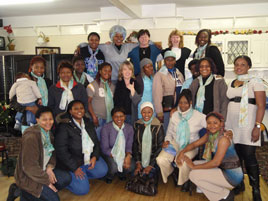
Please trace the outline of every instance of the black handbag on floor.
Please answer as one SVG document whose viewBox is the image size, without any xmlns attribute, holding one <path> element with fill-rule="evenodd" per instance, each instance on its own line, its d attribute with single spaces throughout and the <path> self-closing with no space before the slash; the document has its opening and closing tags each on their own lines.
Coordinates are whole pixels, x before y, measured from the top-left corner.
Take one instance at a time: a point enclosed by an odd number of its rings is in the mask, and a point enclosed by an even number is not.
<svg viewBox="0 0 268 201">
<path fill-rule="evenodd" d="M 153 196 L 157 194 L 158 183 L 158 179 L 156 175 L 152 176 L 154 177 L 149 177 L 149 175 L 143 174 L 138 174 L 138 175 L 131 177 L 126 184 L 126 186 L 125 188 L 130 191 L 135 193 L 149 196 Z"/>
</svg>

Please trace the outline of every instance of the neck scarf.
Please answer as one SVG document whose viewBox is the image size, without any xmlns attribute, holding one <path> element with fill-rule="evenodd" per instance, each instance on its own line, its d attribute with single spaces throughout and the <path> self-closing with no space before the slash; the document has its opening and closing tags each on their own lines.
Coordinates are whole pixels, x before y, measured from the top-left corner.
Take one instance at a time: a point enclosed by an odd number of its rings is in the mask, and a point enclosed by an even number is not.
<svg viewBox="0 0 268 201">
<path fill-rule="evenodd" d="M 145 128 L 143 133 L 142 142 L 142 166 L 145 168 L 149 165 L 150 161 L 151 154 L 152 148 L 152 136 L 151 127 L 151 123 L 154 118 L 153 115 L 149 121 L 147 121 L 147 122 L 142 119 L 143 123 L 145 124 Z"/>
<path fill-rule="evenodd" d="M 122 125 L 121 129 L 113 122 L 112 121 L 113 126 L 118 133 L 115 143 L 111 151 L 111 153 L 117 165 L 118 169 L 119 172 L 123 172 L 123 165 L 125 157 L 125 143 L 126 145 L 125 137 L 123 132 L 124 124 Z"/>
<path fill-rule="evenodd" d="M 42 77 L 40 77 L 36 75 L 32 72 L 31 71 L 31 75 L 37 79 L 37 85 L 40 91 L 42 99 L 42 102 L 43 106 L 47 106 L 48 100 L 48 91 L 46 83 L 44 78 L 44 74 Z"/>
<path fill-rule="evenodd" d="M 213 79 L 213 75 L 211 74 L 206 81 L 204 85 L 203 82 L 203 80 L 201 75 L 197 78 L 199 81 L 199 87 L 196 97 L 197 95 L 195 109 L 202 113 L 204 107 L 205 95 L 205 87 L 211 83 Z"/>
<path fill-rule="evenodd" d="M 62 81 L 63 80 L 60 80 L 60 84 L 63 89 L 64 87 L 64 92 L 63 90 L 62 95 L 59 107 L 61 110 L 65 110 L 67 105 L 73 100 L 74 100 L 73 94 L 71 90 L 73 87 L 73 79 L 71 79 L 68 84 L 68 87 L 66 87 Z"/>
<path fill-rule="evenodd" d="M 88 133 L 85 128 L 85 124 L 83 119 L 82 118 L 81 125 L 73 118 L 73 120 L 76 126 L 81 130 L 82 142 L 82 152 L 84 155 L 84 165 L 89 165 L 90 163 L 90 156 L 93 151 L 94 145 L 94 143 L 89 136 Z"/>
<path fill-rule="evenodd" d="M 45 150 L 45 154 L 50 157 L 52 156 L 52 152 L 54 151 L 54 147 L 53 146 L 51 143 L 50 138 L 50 131 L 46 132 L 42 127 L 40 127 L 41 131 L 42 142 L 44 150 Z"/>
<path fill-rule="evenodd" d="M 105 96 L 106 113 L 106 123 L 110 122 L 112 120 L 111 111 L 114 107 L 113 96 L 111 89 L 110 89 L 108 81 L 104 81 L 102 78 L 100 79 L 103 84 L 104 84 Z"/>
<path fill-rule="evenodd" d="M 200 59 L 204 57 L 205 55 L 205 51 L 208 44 L 203 45 L 205 46 L 199 46 L 197 49 L 196 53 L 195 54 L 195 58 L 193 59 Z"/>
<path fill-rule="evenodd" d="M 75 79 L 78 83 L 80 83 L 84 85 L 85 82 L 87 78 L 86 79 L 86 74 L 87 73 L 83 72 L 80 79 L 78 77 L 75 70 L 74 72 L 73 70 L 73 75 Z"/>
<path fill-rule="evenodd" d="M 214 143 L 215 145 L 215 140 L 221 135 L 223 134 L 223 128 L 221 131 L 217 131 L 215 134 L 209 133 L 209 138 L 206 144 L 205 143 L 205 147 L 203 157 L 205 160 L 210 161 L 212 158 L 212 153 L 215 152 L 215 148 Z"/>
<path fill-rule="evenodd" d="M 188 121 L 192 116 L 194 111 L 191 106 L 186 112 L 182 112 L 178 111 L 178 113 L 180 121 L 178 125 L 177 124 L 176 135 L 176 141 L 180 146 L 180 150 L 181 150 L 187 146 L 189 144 L 190 140 L 190 130 Z"/>
<path fill-rule="evenodd" d="M 87 74 L 88 74 L 93 78 L 95 79 L 96 76 L 98 71 L 98 61 L 96 57 L 97 53 L 98 55 L 99 50 L 98 47 L 94 53 L 93 54 L 93 50 L 89 47 L 91 46 L 88 46 L 88 50 L 91 56 L 85 60 L 86 65 L 87 69 Z"/>
</svg>

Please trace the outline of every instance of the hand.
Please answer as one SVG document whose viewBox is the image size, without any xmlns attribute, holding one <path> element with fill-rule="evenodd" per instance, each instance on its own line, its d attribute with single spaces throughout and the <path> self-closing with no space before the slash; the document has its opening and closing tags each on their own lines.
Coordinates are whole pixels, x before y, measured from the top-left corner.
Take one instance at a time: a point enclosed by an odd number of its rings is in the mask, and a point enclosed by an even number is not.
<svg viewBox="0 0 268 201">
<path fill-rule="evenodd" d="M 134 175 L 137 175 L 139 172 L 140 174 L 140 172 L 142 168 L 141 163 L 139 162 L 136 163 L 136 168 L 134 172 Z"/>
<path fill-rule="evenodd" d="M 76 178 L 80 178 L 81 180 L 85 178 L 84 177 L 85 174 L 80 167 L 76 169 L 74 173 L 76 177 Z"/>
<path fill-rule="evenodd" d="M 227 130 L 229 131 L 224 132 L 224 136 L 231 140 L 233 139 L 233 132 L 231 130 Z"/>
<path fill-rule="evenodd" d="M 49 177 L 49 179 L 50 183 L 54 184 L 58 181 L 57 180 L 52 168 L 49 166 L 46 168 L 46 172 Z"/>
<path fill-rule="evenodd" d="M 94 125 L 97 127 L 99 126 L 98 118 L 94 115 L 92 118 L 93 120 Z"/>
<path fill-rule="evenodd" d="M 164 123 L 164 116 L 157 116 L 157 117 L 161 123 Z"/>
<path fill-rule="evenodd" d="M 147 166 L 143 171 L 143 173 L 148 175 L 152 169 L 152 166 Z"/>
<path fill-rule="evenodd" d="M 74 56 L 76 56 L 80 55 L 80 47 L 78 45 L 76 49 L 74 52 Z"/>
<path fill-rule="evenodd" d="M 173 113 L 177 111 L 177 108 L 173 108 L 170 112 L 170 117 L 172 117 Z"/>
<path fill-rule="evenodd" d="M 96 162 L 96 158 L 97 157 L 93 156 L 90 161 L 90 164 L 88 168 L 90 171 L 90 169 L 94 169 Z"/>
<path fill-rule="evenodd" d="M 167 148 L 170 143 L 168 142 L 170 141 L 166 141 L 162 144 L 162 148 Z"/>
<path fill-rule="evenodd" d="M 43 99 L 38 99 L 38 103 L 39 105 L 43 105 L 42 100 Z"/>
<path fill-rule="evenodd" d="M 192 160 L 187 157 L 187 156 L 184 156 L 184 160 L 188 166 L 192 169 L 194 169 L 194 165 L 195 166 L 192 161 Z"/>
<path fill-rule="evenodd" d="M 255 142 L 259 140 L 260 134 L 260 129 L 256 127 L 254 127 L 252 131 L 251 138 L 251 142 Z"/>
<path fill-rule="evenodd" d="M 55 186 L 51 183 L 47 186 L 55 192 L 57 192 L 58 191 Z"/>
<path fill-rule="evenodd" d="M 124 160 L 124 164 L 123 165 L 124 169 L 129 169 L 131 164 L 131 155 L 129 154 L 128 153 Z"/>
<path fill-rule="evenodd" d="M 128 83 L 126 86 L 130 91 L 131 92 L 131 96 L 134 96 L 135 93 L 134 82 L 132 84 Z"/>
<path fill-rule="evenodd" d="M 107 42 L 104 43 L 108 45 L 112 44 L 112 42 L 111 41 L 107 41 Z"/>
<path fill-rule="evenodd" d="M 38 109 L 39 108 L 35 105 L 33 106 L 26 106 L 26 110 L 32 112 L 33 114 L 37 114 L 36 113 Z"/>
<path fill-rule="evenodd" d="M 182 166 L 182 165 L 184 161 L 185 156 L 183 152 L 180 152 L 176 159 L 176 161 L 177 165 Z"/>
</svg>

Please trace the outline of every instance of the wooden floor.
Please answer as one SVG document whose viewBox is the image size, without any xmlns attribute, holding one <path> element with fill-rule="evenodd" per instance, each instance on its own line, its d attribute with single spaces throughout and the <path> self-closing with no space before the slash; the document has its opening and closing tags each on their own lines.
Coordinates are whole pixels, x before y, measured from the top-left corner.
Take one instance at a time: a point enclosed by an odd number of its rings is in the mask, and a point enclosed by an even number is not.
<svg viewBox="0 0 268 201">
<path fill-rule="evenodd" d="M 144 196 L 129 192 L 124 189 L 125 182 L 115 179 L 112 184 L 107 184 L 100 180 L 95 180 L 91 181 L 90 189 L 90 193 L 86 195 L 82 196 L 77 196 L 73 194 L 67 190 L 63 190 L 59 193 L 61 201 L 123 201 L 183 201 L 206 201 L 207 199 L 203 194 L 195 193 L 191 196 L 189 196 L 189 193 L 180 192 L 180 188 L 175 188 L 173 184 L 172 178 L 169 178 L 169 183 L 165 184 L 161 181 L 159 182 L 158 193 L 156 196 L 148 197 L 150 196 Z M 8 190 L 10 184 L 14 182 L 14 178 L 12 177 L 0 176 L 0 201 L 6 201 L 7 194 Z M 251 188 L 249 187 L 247 175 L 245 176 L 246 191 L 240 194 L 235 197 L 235 201 L 252 201 Z M 268 201 L 268 186 L 262 178 L 261 180 L 261 192 L 263 201 Z M 15 199 L 17 201 L 20 199 Z"/>
</svg>

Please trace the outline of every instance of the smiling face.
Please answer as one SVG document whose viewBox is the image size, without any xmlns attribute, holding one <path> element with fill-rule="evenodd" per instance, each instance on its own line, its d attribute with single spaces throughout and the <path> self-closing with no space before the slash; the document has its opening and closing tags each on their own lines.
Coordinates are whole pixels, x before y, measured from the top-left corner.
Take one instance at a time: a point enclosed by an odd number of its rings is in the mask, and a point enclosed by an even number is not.
<svg viewBox="0 0 268 201">
<path fill-rule="evenodd" d="M 172 47 L 179 47 L 180 40 L 180 36 L 176 35 L 172 35 L 170 39 L 172 44 Z"/>
<path fill-rule="evenodd" d="M 68 83 L 71 79 L 73 75 L 71 69 L 66 67 L 64 67 L 60 69 L 59 76 L 60 78 L 63 82 Z"/>
<path fill-rule="evenodd" d="M 88 42 L 91 49 L 95 51 L 98 47 L 100 40 L 96 35 L 91 35 L 89 38 Z"/>
<path fill-rule="evenodd" d="M 41 114 L 39 118 L 36 119 L 38 125 L 42 128 L 47 132 L 50 131 L 53 125 L 54 121 L 53 116 L 51 112 L 45 112 Z"/>
<path fill-rule="evenodd" d="M 74 63 L 73 67 L 74 65 L 74 69 L 77 73 L 82 74 L 83 73 L 85 68 L 85 64 L 83 60 L 78 60 Z"/>
<path fill-rule="evenodd" d="M 122 69 L 122 75 L 124 79 L 130 79 L 132 77 L 133 71 L 126 65 L 124 65 Z"/>
<path fill-rule="evenodd" d="M 85 113 L 85 109 L 83 105 L 84 104 L 82 104 L 78 102 L 76 104 L 75 102 L 70 111 L 69 112 L 74 119 L 78 121 L 81 121 Z"/>
<path fill-rule="evenodd" d="M 192 103 L 189 103 L 185 96 L 182 96 L 179 101 L 178 103 L 179 109 L 180 107 L 181 112 L 185 112 L 186 111 L 190 108 L 191 104 Z"/>
<path fill-rule="evenodd" d="M 113 38 L 113 43 L 118 46 L 119 46 L 123 44 L 123 39 L 124 41 L 123 35 L 119 33 L 116 33 Z"/>
<path fill-rule="evenodd" d="M 153 114 L 153 109 L 150 107 L 146 107 L 142 109 L 141 114 L 144 121 L 146 122 L 150 120 Z"/>
<path fill-rule="evenodd" d="M 168 57 L 164 59 L 165 66 L 169 69 L 171 69 L 175 66 L 176 62 L 176 59 L 173 57 Z"/>
<path fill-rule="evenodd" d="M 143 68 L 144 74 L 149 77 L 152 75 L 153 75 L 154 72 L 153 65 L 149 63 L 150 64 L 146 64 Z"/>
<path fill-rule="evenodd" d="M 125 114 L 123 112 L 117 111 L 119 112 L 115 112 L 112 117 L 114 123 L 120 128 L 121 128 L 124 123 L 124 122 L 126 118 Z"/>
<path fill-rule="evenodd" d="M 140 46 L 143 47 L 148 47 L 150 38 L 146 33 L 142 35 L 141 35 L 138 40 L 139 40 Z"/>
<path fill-rule="evenodd" d="M 32 71 L 35 75 L 40 77 L 43 76 L 43 75 L 45 71 L 45 67 L 43 62 L 37 62 L 33 64 L 32 67 Z"/>
<path fill-rule="evenodd" d="M 223 126 L 223 122 L 222 122 L 217 118 L 213 116 L 210 116 L 207 120 L 207 129 L 210 133 L 214 134 L 219 131 L 220 131 L 220 130 Z"/>
<path fill-rule="evenodd" d="M 208 43 L 209 40 L 209 36 L 207 32 L 205 31 L 201 32 L 201 33 L 198 38 L 198 44 L 199 46 L 203 46 Z"/>
<path fill-rule="evenodd" d="M 100 71 L 100 74 L 101 78 L 105 81 L 110 79 L 111 77 L 112 71 L 111 67 L 107 65 L 108 66 L 104 66 Z"/>
<path fill-rule="evenodd" d="M 245 59 L 241 58 L 237 59 L 234 66 L 234 70 L 235 74 L 240 75 L 247 74 L 249 69 L 250 69 L 250 67 Z"/>
<path fill-rule="evenodd" d="M 212 73 L 210 64 L 207 60 L 203 60 L 200 64 L 199 68 L 200 74 L 203 78 L 205 78 L 211 75 L 211 73 Z"/>
</svg>

